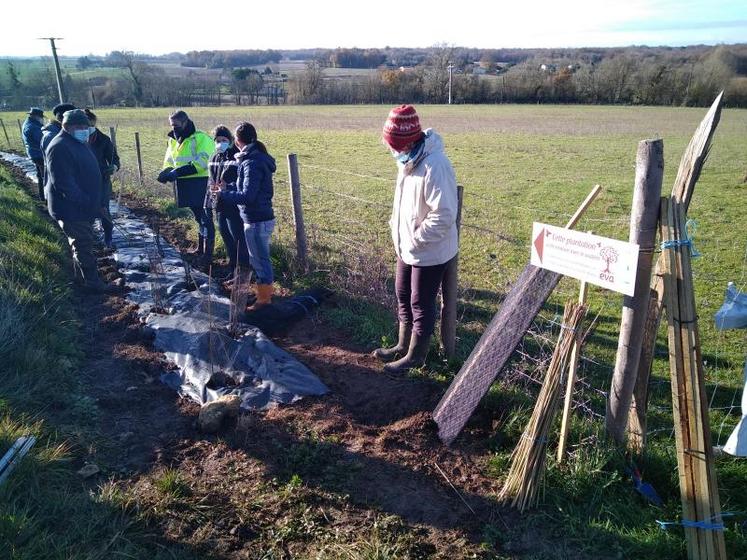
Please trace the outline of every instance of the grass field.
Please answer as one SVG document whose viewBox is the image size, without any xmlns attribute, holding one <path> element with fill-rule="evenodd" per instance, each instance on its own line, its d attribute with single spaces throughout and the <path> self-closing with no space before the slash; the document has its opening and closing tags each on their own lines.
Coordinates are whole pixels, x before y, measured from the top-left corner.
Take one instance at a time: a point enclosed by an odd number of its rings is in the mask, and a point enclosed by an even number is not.
<svg viewBox="0 0 747 560">
<path fill-rule="evenodd" d="M 441 133 L 465 194 L 460 264 L 461 291 L 458 360 L 448 364 L 434 355 L 421 375 L 447 381 L 457 371 L 528 258 L 532 221 L 562 225 L 595 183 L 605 189 L 577 228 L 626 240 L 638 140 L 655 137 L 664 139 L 665 163 L 664 193 L 670 191 L 682 152 L 706 110 L 700 109 L 629 107 L 524 106 L 420 106 L 421 123 Z M 379 136 L 388 106 L 295 107 L 193 108 L 188 111 L 199 128 L 208 131 L 216 124 L 250 120 L 257 126 L 261 138 L 279 161 L 276 201 L 280 223 L 274 257 L 290 288 L 321 280 L 340 286 L 348 304 L 327 312 L 336 324 L 345 325 L 356 339 L 373 347 L 383 335 L 392 337 L 391 266 L 394 260 L 387 227 L 395 167 Z M 581 375 L 590 386 L 581 392 L 589 401 L 588 413 L 573 422 L 573 460 L 563 468 L 550 461 L 545 506 L 527 517 L 527 524 L 550 524 L 569 541 L 589 551 L 616 551 L 619 558 L 679 558 L 684 552 L 681 531 L 660 532 L 653 520 L 679 518 L 679 505 L 665 332 L 661 331 L 654 375 L 650 423 L 650 452 L 643 466 L 646 475 L 666 501 L 664 510 L 647 507 L 633 491 L 623 472 L 625 459 L 599 441 L 604 401 L 598 390 L 607 391 L 614 358 L 622 296 L 591 288 L 591 315 L 600 314 L 596 329 L 585 349 Z M 699 223 L 694 243 L 703 256 L 694 261 L 695 285 L 715 444 L 723 444 L 738 419 L 742 369 L 746 348 L 744 331 L 716 332 L 711 318 L 721 304 L 728 280 L 744 287 L 747 280 L 747 237 L 744 233 L 747 111 L 725 109 L 689 213 Z M 116 125 L 119 150 L 127 171 L 114 186 L 146 197 L 169 216 L 183 216 L 171 204 L 168 190 L 153 181 L 164 155 L 168 109 L 98 110 L 100 129 Z M 505 406 L 508 419 L 495 435 L 490 463 L 496 478 L 506 475 L 508 458 L 525 421 L 533 390 L 498 382 L 492 390 L 487 406 Z M 298 153 L 305 213 L 316 273 L 304 279 L 287 264 L 292 240 L 285 154 Z M 741 524 L 747 517 L 747 499 L 742 491 L 747 480 L 747 464 L 722 456 L 717 461 L 723 509 L 739 514 L 727 522 L 726 540 L 732 557 L 747 556 L 747 539 Z M 543 312 L 535 330 L 552 335 L 552 319 L 577 289 L 575 282 L 565 278 Z M 134 180 L 134 132 L 140 133 L 147 186 L 141 188 Z M 21 113 L 1 113 L 14 149 L 21 148 L 15 121 Z M 531 370 L 532 364 L 516 361 L 511 370 Z M 526 348 L 536 350 L 536 339 L 528 338 Z"/>
</svg>

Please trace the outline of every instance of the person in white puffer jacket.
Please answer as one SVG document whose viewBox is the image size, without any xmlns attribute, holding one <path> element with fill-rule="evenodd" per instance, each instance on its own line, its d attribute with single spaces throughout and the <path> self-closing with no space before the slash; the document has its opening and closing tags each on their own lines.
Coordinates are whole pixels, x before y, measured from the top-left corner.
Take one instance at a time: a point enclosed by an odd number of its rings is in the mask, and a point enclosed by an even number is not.
<svg viewBox="0 0 747 560">
<path fill-rule="evenodd" d="M 458 253 L 458 235 L 456 225 L 458 207 L 456 178 L 451 163 L 444 152 L 442 138 L 432 129 L 422 130 L 415 109 L 410 105 L 402 105 L 391 110 L 384 126 L 383 140 L 397 161 L 398 171 L 390 226 L 397 260 L 395 283 L 398 306 L 399 334 L 397 344 L 390 348 L 380 348 L 374 351 L 374 356 L 388 363 L 384 366 L 385 372 L 398 373 L 424 365 L 436 319 L 436 298 L 446 267 Z"/>
</svg>

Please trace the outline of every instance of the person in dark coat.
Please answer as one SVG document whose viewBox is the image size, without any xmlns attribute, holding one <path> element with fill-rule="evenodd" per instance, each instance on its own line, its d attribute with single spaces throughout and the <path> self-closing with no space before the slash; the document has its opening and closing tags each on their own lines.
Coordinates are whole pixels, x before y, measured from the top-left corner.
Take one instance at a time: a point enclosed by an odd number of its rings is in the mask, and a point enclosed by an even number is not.
<svg viewBox="0 0 747 560">
<path fill-rule="evenodd" d="M 45 191 L 50 216 L 57 221 L 67 238 L 72 250 L 76 281 L 80 282 L 86 290 L 96 293 L 104 293 L 116 291 L 113 287 L 103 282 L 99 276 L 93 251 L 93 237 L 92 221 L 99 213 L 101 207 L 102 183 L 101 173 L 95 156 L 87 144 L 90 124 L 83 110 L 76 109 L 64 113 L 61 132 L 50 142 L 46 152 L 47 169 Z"/>
<path fill-rule="evenodd" d="M 28 112 L 22 127 L 22 132 L 23 140 L 27 154 L 34 164 L 36 168 L 39 199 L 44 200 L 44 154 L 41 147 L 42 135 L 42 127 L 44 123 L 44 115 L 43 110 L 37 107 L 32 107 Z"/>
<path fill-rule="evenodd" d="M 240 151 L 235 157 L 239 164 L 235 189 L 227 187 L 214 186 L 213 191 L 217 193 L 221 202 L 237 204 L 244 224 L 244 231 L 250 263 L 255 272 L 257 280 L 257 300 L 248 310 L 252 311 L 270 303 L 274 290 L 273 283 L 274 277 L 270 254 L 270 238 L 275 226 L 275 219 L 272 204 L 273 192 L 273 181 L 272 176 L 276 170 L 275 160 L 269 154 L 264 144 L 258 140 L 255 127 L 247 122 L 242 122 L 235 129 L 235 141 Z"/>
<path fill-rule="evenodd" d="M 77 108 L 73 105 L 68 103 L 63 103 L 55 106 L 52 110 L 54 117 L 47 125 L 42 128 L 41 150 L 45 154 L 50 143 L 62 129 L 62 122 L 64 113 Z"/>
<path fill-rule="evenodd" d="M 228 255 L 230 272 L 226 280 L 233 278 L 237 263 L 244 269 L 250 266 L 245 237 L 243 222 L 237 205 L 226 200 L 219 200 L 214 191 L 214 187 L 235 190 L 237 177 L 238 163 L 235 158 L 240 149 L 235 145 L 233 134 L 226 126 L 220 125 L 214 129 L 212 135 L 215 142 L 216 153 L 210 158 L 208 186 L 210 190 L 206 193 L 205 208 L 206 213 L 212 217 L 213 208 L 217 214 L 219 231 Z"/>
<path fill-rule="evenodd" d="M 99 216 L 104 234 L 104 241 L 106 248 L 114 249 L 112 242 L 113 224 L 109 206 L 112 195 L 112 175 L 120 169 L 120 160 L 116 148 L 110 138 L 96 127 L 97 117 L 91 110 L 85 108 L 85 112 L 91 124 L 88 143 L 98 162 L 102 177 L 102 195 L 101 200 L 102 204 Z"/>
</svg>

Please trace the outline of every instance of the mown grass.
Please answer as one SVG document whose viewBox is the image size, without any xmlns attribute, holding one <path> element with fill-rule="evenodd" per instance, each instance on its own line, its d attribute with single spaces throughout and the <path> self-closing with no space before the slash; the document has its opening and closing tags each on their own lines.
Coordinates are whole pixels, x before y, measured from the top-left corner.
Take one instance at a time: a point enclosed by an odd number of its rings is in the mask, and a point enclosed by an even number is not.
<svg viewBox="0 0 747 560">
<path fill-rule="evenodd" d="M 531 221 L 563 224 L 593 185 L 599 182 L 605 189 L 577 228 L 626 239 L 638 140 L 662 136 L 665 153 L 664 193 L 670 191 L 682 153 L 705 110 L 680 108 L 541 106 L 421 106 L 421 122 L 440 131 L 465 193 L 460 263 L 461 291 L 458 360 L 447 364 L 433 351 L 428 366 L 422 373 L 448 382 L 470 351 L 514 279 L 527 261 Z M 358 342 L 372 347 L 394 334 L 391 306 L 391 265 L 394 261 L 387 226 L 395 166 L 378 138 L 388 107 L 296 107 L 189 108 L 198 127 L 208 131 L 215 124 L 250 119 L 278 161 L 276 204 L 279 220 L 274 253 L 283 281 L 293 288 L 310 283 L 291 266 L 293 239 L 284 154 L 294 152 L 299 156 L 305 214 L 317 279 L 343 289 L 342 304 L 325 312 L 332 322 L 349 330 Z M 544 508 L 526 518 L 530 524 L 556 526 L 560 541 L 580 545 L 591 553 L 647 558 L 680 558 L 684 547 L 681 530 L 659 531 L 654 519 L 678 519 L 679 506 L 665 332 L 660 332 L 652 386 L 649 453 L 639 466 L 666 502 L 663 510 L 646 505 L 634 491 L 624 472 L 628 459 L 604 444 L 598 416 L 579 416 L 572 425 L 572 459 L 562 468 L 550 461 Z M 746 241 L 742 225 L 745 208 L 745 164 L 747 111 L 725 109 L 710 156 L 696 190 L 690 212 L 700 225 L 694 243 L 703 256 L 694 261 L 695 285 L 715 445 L 724 443 L 737 419 L 745 345 L 744 331 L 716 332 L 712 319 L 729 280 L 743 285 L 747 278 Z M 135 169 L 134 131 L 140 132 L 147 185 L 144 189 L 125 175 L 124 188 L 148 197 L 155 206 L 168 207 L 169 192 L 152 181 L 163 157 L 168 109 L 99 110 L 100 126 L 117 125 L 121 156 L 129 170 Z M 585 349 L 580 375 L 590 386 L 579 393 L 592 413 L 601 414 L 614 360 L 622 296 L 592 288 L 590 315 L 599 315 L 595 330 Z M 500 420 L 492 443 L 491 472 L 500 479 L 530 409 L 534 391 L 505 382 L 495 384 L 484 405 Z M 726 537 L 731 556 L 747 555 L 747 543 L 741 523 L 747 519 L 747 502 L 742 491 L 747 475 L 744 461 L 720 456 L 717 461 L 723 509 L 739 513 L 727 521 Z M 548 322 L 561 313 L 564 300 L 575 297 L 576 282 L 565 278 L 544 309 L 535 329 L 553 339 L 553 325 Z M 529 336 L 524 345 L 530 355 L 548 352 L 549 345 Z M 516 361 L 510 368 L 537 376 L 535 363 Z"/>
</svg>

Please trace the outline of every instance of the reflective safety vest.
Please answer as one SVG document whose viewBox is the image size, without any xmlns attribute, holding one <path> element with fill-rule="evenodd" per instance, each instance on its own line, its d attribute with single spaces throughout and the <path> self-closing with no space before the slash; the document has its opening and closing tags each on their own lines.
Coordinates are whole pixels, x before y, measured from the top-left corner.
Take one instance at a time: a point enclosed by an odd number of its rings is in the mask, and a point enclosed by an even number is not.
<svg viewBox="0 0 747 560">
<path fill-rule="evenodd" d="M 214 143 L 210 136 L 201 131 L 197 130 L 180 144 L 173 138 L 169 136 L 163 167 L 166 168 L 170 167 L 175 169 L 189 164 L 193 164 L 197 171 L 197 173 L 184 176 L 181 178 L 207 177 L 209 161 L 215 150 Z"/>
</svg>

